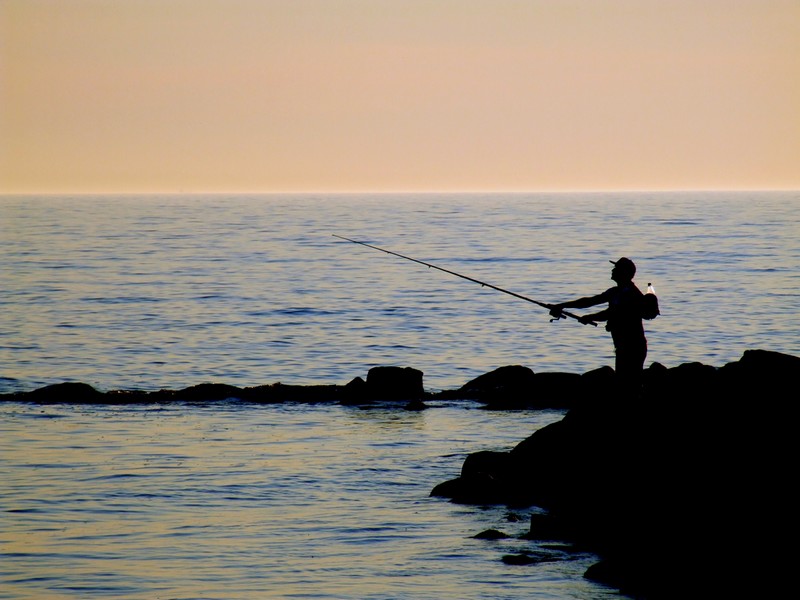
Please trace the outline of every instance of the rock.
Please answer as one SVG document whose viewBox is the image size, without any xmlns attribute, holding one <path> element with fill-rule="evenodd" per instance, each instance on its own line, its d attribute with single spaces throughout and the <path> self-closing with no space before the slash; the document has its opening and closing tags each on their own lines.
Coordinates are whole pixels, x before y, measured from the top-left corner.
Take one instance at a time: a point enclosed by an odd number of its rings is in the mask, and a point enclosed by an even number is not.
<svg viewBox="0 0 800 600">
<path fill-rule="evenodd" d="M 44 403 L 102 403 L 105 399 L 105 395 L 88 384 L 77 382 L 66 382 L 46 386 L 25 394 L 25 399 L 35 402 Z"/>
<path fill-rule="evenodd" d="M 462 467 L 461 476 L 466 477 L 479 474 L 487 474 L 495 478 L 499 478 L 505 476 L 510 467 L 510 455 L 508 452 L 492 451 L 479 451 L 468 455 Z"/>
<path fill-rule="evenodd" d="M 572 529 L 569 523 L 551 514 L 543 513 L 535 513 L 531 515 L 531 522 L 529 532 L 523 536 L 524 539 L 542 541 L 570 541 L 575 538 L 575 534 Z"/>
<path fill-rule="evenodd" d="M 366 381 L 360 377 L 356 377 L 344 386 L 343 393 L 342 403 L 348 405 L 353 405 L 362 403 L 368 401 L 368 393 Z"/>
<path fill-rule="evenodd" d="M 790 497 L 790 474 L 795 471 L 794 423 L 782 398 L 787 390 L 796 388 L 800 359 L 774 352 L 746 351 L 741 360 L 720 369 L 690 362 L 668 370 L 655 362 L 645 373 L 643 398 L 634 402 L 618 399 L 613 392 L 613 371 L 604 368 L 581 376 L 591 392 L 566 414 L 564 419 L 538 430 L 507 453 L 476 452 L 465 459 L 461 477 L 438 491 L 454 501 L 538 506 L 547 510 L 547 515 L 533 514 L 528 538 L 567 541 L 597 554 L 603 559 L 585 575 L 641 599 L 723 597 L 722 590 L 773 581 L 776 576 L 775 554 L 764 550 L 779 547 L 783 528 L 794 519 L 794 506 L 782 499 Z M 509 564 L 524 564 L 531 556 L 511 555 Z M 768 408 L 752 404 L 772 401 Z"/>
<path fill-rule="evenodd" d="M 436 485 L 430 493 L 430 497 L 438 497 L 452 499 L 460 495 L 462 489 L 463 483 L 460 477 L 455 479 L 449 480 Z"/>
<path fill-rule="evenodd" d="M 515 566 L 523 566 L 543 562 L 543 559 L 526 554 L 511 554 L 502 556 L 502 562 L 505 564 Z"/>
<path fill-rule="evenodd" d="M 420 411 L 425 410 L 429 407 L 421 400 L 412 400 L 406 404 L 403 408 L 408 411 Z"/>
<path fill-rule="evenodd" d="M 517 410 L 521 409 L 568 408 L 574 405 L 576 398 L 580 397 L 581 375 L 570 373 L 551 372 L 532 374 L 532 378 L 524 378 L 519 381 L 508 386 L 502 385 L 477 395 L 474 388 L 468 388 L 466 393 L 486 403 L 489 410 Z"/>
<path fill-rule="evenodd" d="M 582 394 L 582 387 L 583 380 L 581 375 L 573 373 L 552 372 L 536 373 L 534 380 L 534 397 L 529 404 L 530 408 L 568 408 L 575 405 L 575 400 Z"/>
<path fill-rule="evenodd" d="M 310 403 L 330 403 L 339 401 L 343 395 L 343 387 L 336 385 L 288 385 L 279 382 L 269 385 L 244 388 L 242 398 L 248 402 L 265 403 L 280 403 L 287 402 Z"/>
<path fill-rule="evenodd" d="M 534 373 L 530 368 L 518 365 L 512 365 L 499 368 L 482 375 L 470 381 L 459 389 L 457 393 L 460 397 L 480 400 L 489 403 L 495 402 L 524 404 L 529 401 L 534 388 Z"/>
<path fill-rule="evenodd" d="M 614 369 L 609 366 L 606 366 L 585 372 L 581 376 L 581 397 L 579 401 L 586 402 L 590 402 L 599 397 L 607 397 L 615 392 L 616 384 L 616 375 Z"/>
<path fill-rule="evenodd" d="M 720 392 L 730 397 L 745 395 L 750 401 L 760 398 L 785 395 L 788 390 L 796 388 L 800 375 L 800 358 L 776 352 L 760 350 L 747 350 L 738 362 L 728 364 L 719 369 Z"/>
<path fill-rule="evenodd" d="M 746 350 L 739 362 L 746 369 L 759 372 L 767 376 L 793 376 L 797 377 L 800 372 L 800 357 L 794 356 L 772 351 L 760 350 Z"/>
<path fill-rule="evenodd" d="M 501 504 L 509 500 L 510 495 L 504 481 L 484 472 L 478 472 L 462 476 L 435 486 L 429 496 L 448 498 L 454 503 L 465 504 L 479 504 L 484 505 Z"/>
<path fill-rule="evenodd" d="M 513 466 L 510 454 L 506 452 L 488 451 L 481 451 L 469 455 L 463 464 L 460 477 L 434 489 L 431 494 L 433 496 L 446 497 L 457 503 L 494 504 L 501 504 L 511 500 L 515 494 L 507 488 Z"/>
<path fill-rule="evenodd" d="M 207 401 L 212 401 L 242 398 L 244 392 L 240 388 L 230 385 L 215 383 L 204 383 L 176 391 L 174 394 L 175 399 L 182 401 L 198 402 Z"/>
<path fill-rule="evenodd" d="M 415 400 L 420 399 L 424 396 L 423 381 L 423 372 L 409 367 L 402 367 L 385 366 L 381 367 L 374 367 L 369 370 L 366 382 L 366 393 L 368 398 L 376 400 Z"/>
<path fill-rule="evenodd" d="M 518 365 L 510 365 L 495 369 L 472 380 L 457 390 L 443 394 L 445 398 L 473 399 L 485 403 L 490 410 L 510 410 L 540 408 L 569 408 L 577 395 L 581 379 L 579 374 L 554 372 L 536 374 L 530 368 Z"/>
<path fill-rule="evenodd" d="M 509 535 L 505 533 L 495 529 L 489 529 L 475 535 L 473 539 L 492 540 L 506 539 L 510 537 Z"/>
</svg>

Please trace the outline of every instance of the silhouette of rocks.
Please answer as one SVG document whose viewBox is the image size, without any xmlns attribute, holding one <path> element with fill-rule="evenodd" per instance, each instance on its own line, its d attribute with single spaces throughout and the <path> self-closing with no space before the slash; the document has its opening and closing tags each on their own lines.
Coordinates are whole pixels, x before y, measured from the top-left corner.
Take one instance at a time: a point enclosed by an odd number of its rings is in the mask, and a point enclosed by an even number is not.
<svg viewBox="0 0 800 600">
<path fill-rule="evenodd" d="M 344 386 L 332 385 L 289 385 L 278 382 L 274 384 L 243 388 L 241 399 L 248 402 L 270 404 L 289 402 L 306 403 L 330 403 L 340 401 L 344 394 Z"/>
<path fill-rule="evenodd" d="M 64 382 L 43 387 L 26 394 L 26 399 L 38 403 L 89 403 L 100 402 L 103 398 L 103 394 L 88 384 L 77 382 Z"/>
<path fill-rule="evenodd" d="M 527 554 L 510 554 L 502 556 L 502 562 L 505 564 L 515 566 L 524 566 L 543 562 L 543 559 Z"/>
<path fill-rule="evenodd" d="M 505 454 L 478 452 L 466 458 L 460 478 L 437 486 L 431 493 L 461 502 L 533 504 L 549 509 L 549 517 L 533 516 L 530 538 L 579 541 L 605 558 L 586 574 L 641 597 L 691 597 L 703 587 L 719 589 L 721 576 L 739 581 L 735 568 L 738 557 L 735 548 L 770 538 L 751 534 L 764 531 L 764 518 L 780 495 L 780 483 L 791 456 L 771 439 L 777 432 L 768 411 L 750 411 L 757 394 L 776 399 L 800 373 L 800 358 L 749 350 L 739 362 L 716 369 L 692 362 L 669 370 L 657 364 L 646 371 L 646 397 L 635 402 L 621 401 L 606 389 L 581 400 L 562 420 L 540 430 Z M 690 540 L 702 540 L 706 548 L 686 557 Z M 604 379 L 601 371 L 585 377 Z"/>
<path fill-rule="evenodd" d="M 551 513 L 547 514 L 537 513 L 533 513 L 530 519 L 530 527 L 528 533 L 523 536 L 523 539 L 541 541 L 550 541 L 573 542 L 577 540 L 578 536 L 572 527 L 571 523 L 560 518 L 556 515 Z"/>
<path fill-rule="evenodd" d="M 415 399 L 408 402 L 404 407 L 405 410 L 410 411 L 419 411 L 426 410 L 429 406 L 419 399 Z"/>
<path fill-rule="evenodd" d="M 428 407 L 422 400 L 432 395 L 424 393 L 422 371 L 406 367 L 376 367 L 369 370 L 367 382 L 358 376 L 346 385 L 288 385 L 278 382 L 273 384 L 242 388 L 222 383 L 204 383 L 177 390 L 162 389 L 157 391 L 117 390 L 102 392 L 85 383 L 71 382 L 51 385 L 29 392 L 0 394 L 0 400 L 30 401 L 41 403 L 86 403 L 113 404 L 238 401 L 267 404 L 288 402 L 362 404 L 383 401 L 406 401 L 405 408 L 409 410 L 422 410 Z"/>
<path fill-rule="evenodd" d="M 535 373 L 530 368 L 518 365 L 511 365 L 501 367 L 477 377 L 456 390 L 440 392 L 437 396 L 442 399 L 467 399 L 476 400 L 485 404 L 487 409 L 496 410 L 511 410 L 545 408 L 568 408 L 578 395 L 578 390 L 581 383 L 581 376 L 573 373 Z"/>
<path fill-rule="evenodd" d="M 528 400 L 534 386 L 534 372 L 530 368 L 518 365 L 511 365 L 499 368 L 478 377 L 468 382 L 458 390 L 459 397 L 489 401 L 502 397 L 508 399 L 519 399 L 524 402 Z"/>
<path fill-rule="evenodd" d="M 345 386 L 343 392 L 343 398 L 342 402 L 345 404 L 361 404 L 369 401 L 369 391 L 365 380 L 360 377 L 356 377 Z"/>
<path fill-rule="evenodd" d="M 212 401 L 242 398 L 243 392 L 240 388 L 230 385 L 214 383 L 204 383 L 180 390 L 175 392 L 175 399 L 183 401 Z"/>
<path fill-rule="evenodd" d="M 800 358 L 758 350 L 745 352 L 741 360 L 718 369 L 693 362 L 669 369 L 655 363 L 646 371 L 644 397 L 629 401 L 614 394 L 613 376 L 603 369 L 582 376 L 595 392 L 577 400 L 564 419 L 539 430 L 506 453 L 479 452 L 466 457 L 460 477 L 436 486 L 431 494 L 459 502 L 541 506 L 549 513 L 532 517 L 529 538 L 573 542 L 597 553 L 603 559 L 585 574 L 640 598 L 666 598 L 723 597 L 726 587 L 743 588 L 746 577 L 761 585 L 774 578 L 774 558 L 767 549 L 777 547 L 781 524 L 792 521 L 795 510 L 780 502 L 788 493 L 787 474 L 794 472 L 795 450 L 788 445 L 792 432 L 782 430 L 772 411 L 753 403 L 767 398 L 775 402 L 798 381 Z"/>
<path fill-rule="evenodd" d="M 491 540 L 507 539 L 511 536 L 505 533 L 495 529 L 489 529 L 472 536 L 476 539 Z"/>
<path fill-rule="evenodd" d="M 370 399 L 397 400 L 418 400 L 424 396 L 423 381 L 423 371 L 408 367 L 382 366 L 369 369 L 366 384 L 366 394 Z"/>
</svg>

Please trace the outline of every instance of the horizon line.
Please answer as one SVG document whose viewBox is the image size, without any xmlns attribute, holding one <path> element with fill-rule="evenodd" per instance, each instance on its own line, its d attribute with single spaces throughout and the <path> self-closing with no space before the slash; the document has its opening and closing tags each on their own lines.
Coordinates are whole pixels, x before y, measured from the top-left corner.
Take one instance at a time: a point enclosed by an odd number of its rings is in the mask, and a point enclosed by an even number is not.
<svg viewBox="0 0 800 600">
<path fill-rule="evenodd" d="M 800 186 L 795 188 L 789 187 L 741 188 L 713 188 L 709 187 L 687 188 L 610 188 L 592 189 L 588 188 L 566 189 L 474 189 L 452 190 L 421 189 L 329 190 L 322 189 L 314 190 L 158 190 L 127 191 L 111 190 L 91 191 L 87 190 L 79 191 L 0 191 L 0 197 L 17 196 L 99 196 L 105 195 L 126 196 L 148 196 L 153 195 L 180 196 L 203 195 L 208 196 L 231 195 L 309 195 L 317 194 L 338 195 L 399 195 L 404 194 L 437 195 L 502 194 L 514 195 L 525 194 L 626 194 L 649 193 L 742 193 L 765 192 L 800 192 Z"/>
</svg>

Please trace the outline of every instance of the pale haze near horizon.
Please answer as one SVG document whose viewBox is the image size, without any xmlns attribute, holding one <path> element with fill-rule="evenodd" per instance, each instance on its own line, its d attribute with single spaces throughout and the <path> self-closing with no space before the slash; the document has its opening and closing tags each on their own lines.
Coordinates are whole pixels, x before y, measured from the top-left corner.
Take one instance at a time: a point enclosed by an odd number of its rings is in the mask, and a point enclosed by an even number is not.
<svg viewBox="0 0 800 600">
<path fill-rule="evenodd" d="M 800 189 L 800 3 L 796 0 L 529 0 L 0 0 L 0 193 L 387 191 L 702 189 Z"/>
</svg>

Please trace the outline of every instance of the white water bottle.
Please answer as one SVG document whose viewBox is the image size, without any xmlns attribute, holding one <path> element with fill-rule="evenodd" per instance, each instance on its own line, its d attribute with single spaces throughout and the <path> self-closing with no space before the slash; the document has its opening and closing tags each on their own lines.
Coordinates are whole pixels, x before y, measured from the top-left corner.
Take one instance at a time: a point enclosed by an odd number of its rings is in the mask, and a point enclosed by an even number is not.
<svg viewBox="0 0 800 600">
<path fill-rule="evenodd" d="M 648 283 L 646 294 L 651 294 L 655 295 L 655 291 L 653 286 L 652 283 Z"/>
</svg>

